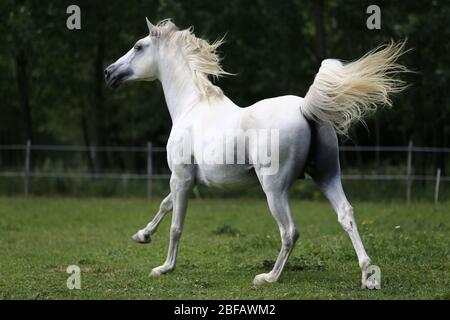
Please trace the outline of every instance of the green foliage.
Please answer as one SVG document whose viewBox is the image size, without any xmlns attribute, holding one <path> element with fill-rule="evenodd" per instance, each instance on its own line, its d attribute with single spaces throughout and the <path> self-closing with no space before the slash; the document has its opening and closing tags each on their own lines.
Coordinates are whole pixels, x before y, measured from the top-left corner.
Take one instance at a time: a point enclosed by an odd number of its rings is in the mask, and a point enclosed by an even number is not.
<svg viewBox="0 0 450 320">
<path fill-rule="evenodd" d="M 272 268 L 280 246 L 279 232 L 264 200 L 249 199 L 231 200 L 195 200 L 190 203 L 178 258 L 177 268 L 173 273 L 157 278 L 148 278 L 149 271 L 164 261 L 167 251 L 170 217 L 164 221 L 153 238 L 153 242 L 147 245 L 134 244 L 130 238 L 135 231 L 146 224 L 159 207 L 159 201 L 112 199 L 90 199 L 0 198 L 0 299 L 448 299 L 450 295 L 449 258 L 449 202 L 436 206 L 420 203 L 409 206 L 393 203 L 353 203 L 362 239 L 373 262 L 382 269 L 382 289 L 376 291 L 360 290 L 360 273 L 356 257 L 349 239 L 340 226 L 329 204 L 322 202 L 293 201 L 292 210 L 300 230 L 300 238 L 278 283 L 256 288 L 252 284 L 253 277 Z M 81 268 L 81 290 L 68 290 L 66 267 L 75 264 Z M 239 231 L 239 236 L 228 236 L 230 230 Z"/>
<path fill-rule="evenodd" d="M 62 178 L 48 177 L 34 177 L 29 179 L 29 191 L 31 195 L 43 197 L 51 195 L 65 197 L 107 197 L 134 198 L 147 196 L 147 181 L 143 179 L 136 180 L 128 179 L 125 174 L 122 179 L 109 179 L 89 178 L 77 177 L 74 173 Z M 373 181 L 347 180 L 343 183 L 346 194 L 350 201 L 380 201 L 384 202 L 397 201 L 405 201 L 406 189 L 406 181 Z M 201 199 L 238 199 L 246 198 L 259 199 L 265 199 L 265 195 L 259 186 L 247 189 L 231 190 L 223 190 L 201 186 L 196 186 Z M 294 184 L 290 195 L 293 200 L 297 199 L 313 201 L 324 201 L 325 198 L 315 183 L 311 180 L 299 180 Z M 417 181 L 412 184 L 412 201 L 417 202 L 434 202 L 435 181 Z M 24 192 L 24 177 L 1 177 L 0 182 L 0 194 L 4 196 L 21 196 Z M 169 184 L 167 179 L 153 180 L 152 193 L 154 197 L 163 197 L 169 193 Z M 439 201 L 444 202 L 450 200 L 450 183 L 443 182 L 440 186 Z M 195 193 L 191 191 L 191 197 L 196 197 Z"/>
<path fill-rule="evenodd" d="M 450 145 L 450 97 L 446 93 L 450 77 L 450 7 L 445 1 L 378 1 L 382 15 L 382 30 L 370 30 L 366 28 L 366 8 L 372 1 L 323 0 L 324 38 L 319 39 L 316 29 L 317 13 L 314 1 L 229 1 L 168 0 L 115 2 L 82 0 L 77 2 L 82 11 L 82 30 L 69 31 L 65 26 L 69 1 L 49 1 L 45 2 L 4 0 L 0 5 L 0 140 L 0 144 L 23 143 L 27 138 L 26 112 L 20 104 L 22 93 L 18 88 L 18 72 L 27 78 L 33 138 L 35 144 L 143 145 L 150 140 L 156 145 L 165 146 L 170 129 L 171 123 L 160 84 L 137 83 L 127 84 L 115 91 L 105 88 L 102 70 L 129 49 L 138 38 L 146 35 L 145 15 L 154 21 L 170 17 L 183 29 L 193 25 L 198 36 L 213 40 L 226 34 L 227 43 L 222 48 L 224 69 L 238 75 L 223 78 L 218 83 L 227 95 L 239 105 L 245 106 L 264 98 L 285 94 L 304 95 L 312 81 L 320 62 L 316 51 L 317 43 L 324 40 L 326 56 L 352 60 L 389 39 L 408 39 L 408 48 L 414 49 L 404 56 L 401 62 L 418 73 L 404 76 L 412 87 L 395 99 L 393 110 L 380 112 L 368 121 L 368 131 L 362 126 L 353 127 L 350 140 L 344 143 L 366 145 L 406 145 L 411 137 L 416 145 L 445 146 Z M 85 166 L 102 168 L 110 166 L 108 159 L 100 158 Z M 446 167 L 444 155 L 433 158 L 433 166 L 442 168 L 444 175 Z M 18 69 L 15 61 L 21 51 L 27 64 L 25 69 Z"/>
<path fill-rule="evenodd" d="M 235 0 L 214 2 L 166 0 L 119 3 L 104 1 L 78 1 L 82 11 L 82 30 L 68 31 L 65 26 L 67 1 L 39 3 L 32 1 L 2 1 L 0 33 L 5 44 L 0 51 L 2 110 L 9 112 L 18 108 L 16 84 L 12 57 L 18 49 L 25 48 L 30 67 L 30 87 L 37 142 L 59 142 L 84 144 L 80 117 L 88 118 L 90 134 L 95 135 L 97 101 L 95 95 L 96 82 L 101 81 L 104 103 L 100 121 L 107 133 L 107 144 L 135 144 L 150 139 L 163 145 L 167 136 L 170 123 L 160 88 L 156 85 L 128 85 L 116 91 L 105 90 L 101 75 L 96 74 L 126 51 L 140 37 L 146 35 L 145 14 L 155 21 L 171 16 L 180 27 L 195 26 L 197 35 L 213 40 L 227 33 L 227 43 L 223 48 L 226 69 L 239 75 L 221 80 L 220 84 L 228 95 L 242 106 L 267 97 L 283 94 L 305 94 L 318 65 L 315 55 L 315 16 L 311 3 L 296 1 L 268 1 L 244 2 Z M 378 4 L 382 10 L 382 30 L 370 31 L 364 26 L 367 16 L 365 10 L 371 1 L 350 1 L 334 0 L 325 2 L 326 56 L 354 59 L 375 46 L 390 39 L 408 38 L 410 48 L 415 48 L 401 61 L 419 73 L 410 77 L 414 87 L 397 101 L 393 113 L 379 115 L 382 121 L 380 130 L 384 141 L 405 144 L 410 135 L 427 142 L 426 135 L 429 131 L 439 130 L 438 135 L 449 128 L 443 126 L 449 116 L 448 99 L 444 93 L 450 76 L 449 64 L 450 9 L 441 0 L 421 3 L 382 1 Z M 0 118 L 2 130 L 20 128 L 20 117 L 16 115 L 13 122 L 4 117 Z M 24 135 L 1 135 L 2 143 L 23 142 Z M 358 132 L 366 143 L 374 139 L 359 128 Z M 102 66 L 97 71 L 95 64 L 99 53 Z M 102 52 L 98 52 L 101 42 L 104 46 Z M 392 136 L 403 129 L 403 135 Z"/>
</svg>

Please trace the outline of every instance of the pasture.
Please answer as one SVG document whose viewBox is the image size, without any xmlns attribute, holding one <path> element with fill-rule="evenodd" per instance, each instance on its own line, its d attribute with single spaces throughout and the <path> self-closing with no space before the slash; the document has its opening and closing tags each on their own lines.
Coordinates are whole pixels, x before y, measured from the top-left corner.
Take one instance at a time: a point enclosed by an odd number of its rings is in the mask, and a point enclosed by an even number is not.
<svg viewBox="0 0 450 320">
<path fill-rule="evenodd" d="M 347 235 L 341 228 L 329 204 L 321 201 L 299 201 L 292 198 L 292 207 L 300 232 L 300 238 L 278 283 L 255 288 L 252 284 L 254 275 L 270 270 L 279 251 L 280 239 L 277 227 L 263 199 L 234 199 L 194 200 L 190 201 L 176 269 L 173 273 L 156 278 L 147 277 L 150 270 L 164 261 L 167 252 L 170 215 L 162 224 L 150 244 L 142 245 L 133 242 L 129 237 L 149 221 L 157 210 L 160 199 L 91 199 L 2 197 L 0 204 L 0 299 L 450 299 L 450 236 L 450 203 L 442 203 L 436 206 L 429 203 L 414 203 L 408 206 L 402 203 L 353 202 L 362 238 L 373 263 L 382 269 L 382 290 L 374 291 L 360 290 L 360 272 L 355 254 Z M 81 290 L 67 290 L 66 283 L 68 265 L 78 265 L 81 269 Z"/>
</svg>

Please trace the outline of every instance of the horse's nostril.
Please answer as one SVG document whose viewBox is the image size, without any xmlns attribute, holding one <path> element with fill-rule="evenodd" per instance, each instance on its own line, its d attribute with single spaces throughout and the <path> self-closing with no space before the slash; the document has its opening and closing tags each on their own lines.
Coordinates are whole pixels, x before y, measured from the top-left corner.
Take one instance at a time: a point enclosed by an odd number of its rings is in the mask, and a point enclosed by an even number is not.
<svg viewBox="0 0 450 320">
<path fill-rule="evenodd" d="M 108 77 L 109 74 L 108 69 L 105 69 L 104 72 L 105 77 Z"/>
</svg>

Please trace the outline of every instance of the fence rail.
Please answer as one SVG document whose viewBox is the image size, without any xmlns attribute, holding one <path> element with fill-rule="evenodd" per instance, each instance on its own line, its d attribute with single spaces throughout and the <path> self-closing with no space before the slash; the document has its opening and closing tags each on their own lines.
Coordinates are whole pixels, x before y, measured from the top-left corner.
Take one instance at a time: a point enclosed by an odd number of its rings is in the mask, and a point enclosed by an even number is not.
<svg viewBox="0 0 450 320">
<path fill-rule="evenodd" d="M 147 152 L 148 147 L 129 146 L 95 146 L 67 145 L 31 145 L 30 150 L 52 151 L 93 152 Z M 406 152 L 410 151 L 415 152 L 438 153 L 450 153 L 450 148 L 424 147 L 412 146 L 411 148 L 408 146 L 340 146 L 339 151 L 360 152 Z M 14 145 L 0 145 L 0 150 L 21 150 L 25 151 L 27 148 L 27 144 Z M 153 152 L 165 152 L 167 148 L 163 147 L 152 147 Z"/>
<path fill-rule="evenodd" d="M 29 142 L 23 145 L 18 144 L 14 145 L 0 145 L 0 151 L 23 151 L 25 156 L 23 171 L 0 171 L 0 177 L 24 177 L 24 194 L 28 196 L 29 190 L 29 177 L 58 178 L 71 178 L 76 177 L 90 179 L 118 179 L 122 180 L 126 179 L 147 180 L 147 196 L 152 197 L 153 180 L 169 179 L 171 174 L 157 174 L 153 173 L 153 153 L 166 153 L 166 147 L 155 147 L 149 142 L 146 147 L 130 146 L 100 146 L 60 145 L 33 145 Z M 99 152 L 147 153 L 146 173 L 131 173 L 127 172 L 113 173 L 85 172 L 76 171 L 68 173 L 55 171 L 51 172 L 31 171 L 31 151 L 38 151 L 79 152 L 88 152 L 94 155 Z M 341 177 L 345 180 L 406 181 L 406 201 L 410 203 L 411 197 L 411 186 L 413 181 L 435 181 L 434 201 L 437 202 L 439 197 L 440 182 L 450 182 L 450 176 L 441 176 L 441 168 L 437 169 L 436 176 L 426 175 L 414 175 L 412 171 L 412 161 L 414 153 L 441 153 L 450 154 L 450 148 L 423 147 L 413 146 L 411 140 L 407 146 L 340 146 L 340 152 L 403 152 L 407 154 L 406 161 L 406 170 L 405 174 L 345 174 Z"/>
</svg>

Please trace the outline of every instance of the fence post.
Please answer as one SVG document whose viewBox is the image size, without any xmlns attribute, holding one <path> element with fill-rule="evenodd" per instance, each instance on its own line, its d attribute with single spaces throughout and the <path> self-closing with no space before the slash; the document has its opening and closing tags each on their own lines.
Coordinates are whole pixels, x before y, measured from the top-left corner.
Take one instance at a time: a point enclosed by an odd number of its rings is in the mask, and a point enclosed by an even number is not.
<svg viewBox="0 0 450 320">
<path fill-rule="evenodd" d="M 378 171 L 380 167 L 380 147 L 378 143 L 377 144 L 375 148 L 376 152 L 375 150 L 376 156 L 375 154 L 376 158 L 376 167 Z"/>
<path fill-rule="evenodd" d="M 97 154 L 96 153 L 96 147 L 94 146 L 89 146 L 89 149 L 90 157 L 92 160 L 93 164 L 93 168 L 91 168 L 95 171 L 92 173 L 97 173 L 99 172 L 98 167 L 98 162 L 96 158 Z"/>
<path fill-rule="evenodd" d="M 201 195 L 197 185 L 193 188 L 194 197 L 195 195 L 196 199 L 201 199 Z"/>
<path fill-rule="evenodd" d="M 123 191 L 126 192 L 128 191 L 128 185 L 129 177 L 128 173 L 125 173 L 121 175 L 121 179 Z"/>
<path fill-rule="evenodd" d="M 436 178 L 435 188 L 434 199 L 434 203 L 436 204 L 438 203 L 439 191 L 440 183 L 441 173 L 441 169 L 439 168 L 437 169 Z"/>
<path fill-rule="evenodd" d="M 152 197 L 152 143 L 150 142 L 148 142 L 147 147 L 147 197 L 150 198 Z"/>
<path fill-rule="evenodd" d="M 25 196 L 28 196 L 29 192 L 29 185 L 30 165 L 31 145 L 31 141 L 29 140 L 27 140 L 25 154 L 25 158 L 24 177 L 24 192 Z"/>
<path fill-rule="evenodd" d="M 411 178 L 412 170 L 412 152 L 413 144 L 412 140 L 409 140 L 408 148 L 407 165 L 407 181 L 406 196 L 406 200 L 408 204 L 409 204 L 411 200 L 411 196 L 412 176 Z"/>
</svg>

